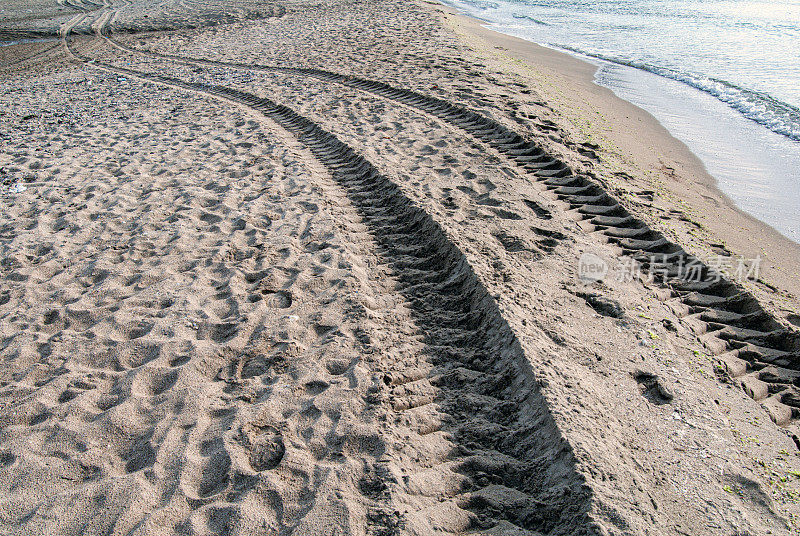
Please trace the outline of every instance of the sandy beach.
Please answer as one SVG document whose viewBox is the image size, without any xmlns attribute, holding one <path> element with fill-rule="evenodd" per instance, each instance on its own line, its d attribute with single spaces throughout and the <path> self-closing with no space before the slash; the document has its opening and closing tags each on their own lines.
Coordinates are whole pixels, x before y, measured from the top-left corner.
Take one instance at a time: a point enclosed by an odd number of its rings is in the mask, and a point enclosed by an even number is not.
<svg viewBox="0 0 800 536">
<path fill-rule="evenodd" d="M 9 2 L 0 15 L 0 39 L 26 41 L 0 48 L 0 477 L 0 534 L 29 535 L 579 535 L 797 535 L 800 522 L 800 246 L 738 210 L 718 189 L 699 161 L 652 117 L 592 82 L 594 67 L 569 56 L 493 32 L 439 4 L 393 0 L 267 3 L 254 0 Z M 759 274 L 719 273 L 712 261 L 758 258 Z M 683 277 L 687 264 L 696 267 L 697 279 Z"/>
</svg>

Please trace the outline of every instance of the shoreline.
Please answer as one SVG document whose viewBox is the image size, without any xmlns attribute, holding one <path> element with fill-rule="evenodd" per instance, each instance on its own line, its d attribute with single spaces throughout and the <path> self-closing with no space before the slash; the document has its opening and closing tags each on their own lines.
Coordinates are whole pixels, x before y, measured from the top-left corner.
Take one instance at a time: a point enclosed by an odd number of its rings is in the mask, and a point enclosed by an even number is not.
<svg viewBox="0 0 800 536">
<path fill-rule="evenodd" d="M 745 282 L 745 286 L 782 317 L 795 323 L 800 310 L 800 245 L 780 233 L 766 223 L 743 211 L 718 187 L 717 181 L 707 170 L 703 162 L 681 141 L 676 138 L 651 114 L 595 82 L 598 67 L 573 55 L 488 28 L 486 22 L 462 13 L 450 6 L 424 1 L 428 7 L 441 11 L 443 22 L 478 52 L 492 67 L 520 77 L 553 109 L 556 123 L 570 134 L 576 142 L 588 141 L 599 146 L 600 164 L 591 170 L 608 182 L 611 188 L 629 192 L 641 188 L 654 190 L 657 195 L 650 207 L 640 206 L 640 212 L 659 228 L 672 236 L 689 251 L 702 257 L 729 251 L 733 258 L 760 259 L 759 282 Z"/>
</svg>

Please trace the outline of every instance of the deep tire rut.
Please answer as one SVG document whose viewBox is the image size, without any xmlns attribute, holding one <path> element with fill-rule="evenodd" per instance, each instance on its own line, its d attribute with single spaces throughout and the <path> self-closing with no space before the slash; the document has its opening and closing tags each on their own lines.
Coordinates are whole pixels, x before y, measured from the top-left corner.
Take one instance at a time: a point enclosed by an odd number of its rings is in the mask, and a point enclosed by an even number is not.
<svg viewBox="0 0 800 536">
<path fill-rule="evenodd" d="M 186 63 L 284 73 L 311 77 L 364 91 L 424 112 L 464 131 L 514 162 L 522 171 L 543 184 L 570 207 L 572 211 L 641 264 L 644 272 L 653 275 L 662 288 L 659 294 L 697 335 L 710 354 L 719 358 L 732 377 L 744 376 L 742 386 L 753 399 L 761 401 L 775 423 L 784 426 L 800 420 L 800 333 L 784 325 L 765 310 L 757 299 L 740 285 L 717 272 L 632 214 L 597 182 L 588 177 L 576 174 L 561 160 L 548 154 L 539 146 L 490 118 L 448 101 L 377 81 L 317 69 L 236 63 L 158 53 L 131 48 L 109 39 L 123 50 Z M 791 432 L 800 450 L 800 427 L 793 425 Z M 529 206 L 537 218 L 548 217 L 539 206 Z M 694 267 L 692 280 L 688 281 L 683 270 L 688 266 Z"/>
<path fill-rule="evenodd" d="M 440 459 L 426 460 L 415 472 L 422 476 L 427 469 L 459 476 L 463 480 L 445 503 L 464 513 L 452 520 L 451 512 L 440 512 L 440 499 L 435 499 L 433 509 L 407 513 L 399 522 L 377 512 L 372 522 L 376 534 L 410 533 L 425 534 L 434 526 L 447 533 L 458 533 L 502 524 L 535 533 L 584 534 L 591 530 L 586 516 L 591 498 L 575 468 L 572 451 L 558 429 L 539 391 L 529 362 L 509 325 L 463 254 L 431 216 L 402 193 L 399 187 L 349 146 L 290 108 L 236 89 L 186 81 L 92 61 L 73 51 L 76 56 L 98 68 L 166 86 L 192 91 L 244 105 L 273 120 L 306 146 L 344 191 L 369 230 L 382 260 L 389 266 L 420 334 L 428 363 L 428 372 L 408 371 L 408 364 L 400 360 L 386 376 L 385 391 L 377 396 L 402 420 L 418 423 L 409 430 L 418 436 L 441 433 L 456 443 L 451 453 Z M 376 484 L 365 487 L 381 491 L 372 495 L 376 501 L 388 502 L 390 496 L 426 496 L 419 488 L 398 482 L 388 471 L 382 471 Z M 424 418 L 402 417 L 402 414 L 424 411 Z M 547 468 L 555 463 L 564 470 L 558 474 Z M 104 27 L 96 27 L 98 35 L 104 33 Z"/>
<path fill-rule="evenodd" d="M 542 479 L 544 458 L 571 455 L 546 410 L 518 341 L 463 255 L 434 220 L 402 194 L 399 188 L 343 142 L 285 106 L 230 88 L 193 83 L 96 63 L 99 67 L 175 87 L 200 92 L 249 106 L 280 124 L 310 149 L 345 191 L 371 231 L 383 257 L 391 267 L 424 338 L 435 373 L 398 382 L 386 375 L 395 412 L 414 414 L 427 411 L 427 417 L 408 417 L 421 436 L 445 430 L 459 443 L 459 456 L 434 462 L 466 477 L 453 501 L 459 508 L 472 512 L 463 526 L 449 528 L 452 533 L 490 526 L 501 520 L 526 530 L 556 534 L 571 530 L 569 520 L 584 512 L 588 496 L 549 493 Z M 574 173 L 564 162 L 546 153 L 541 147 L 488 117 L 438 98 L 378 82 L 315 69 L 250 65 L 151 53 L 116 44 L 126 50 L 187 63 L 281 72 L 312 77 L 358 89 L 418 109 L 462 130 L 499 152 L 569 205 L 570 209 L 633 257 L 664 286 L 663 297 L 697 334 L 710 353 L 719 357 L 733 377 L 744 376 L 743 387 L 751 397 L 762 401 L 776 424 L 787 425 L 800 417 L 800 336 L 770 315 L 748 291 L 728 280 L 630 213 L 595 180 Z M 699 279 L 690 283 L 680 277 L 683 266 L 694 265 Z M 99 36 L 107 33 L 104 27 L 96 29 Z M 536 217 L 545 217 L 531 206 Z M 403 376 L 404 368 L 393 372 Z"/>
</svg>

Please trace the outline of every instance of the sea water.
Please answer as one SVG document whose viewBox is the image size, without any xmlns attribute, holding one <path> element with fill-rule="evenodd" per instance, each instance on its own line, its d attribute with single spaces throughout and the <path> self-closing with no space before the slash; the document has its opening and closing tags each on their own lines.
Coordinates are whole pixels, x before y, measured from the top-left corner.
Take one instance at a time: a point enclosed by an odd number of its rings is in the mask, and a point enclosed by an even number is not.
<svg viewBox="0 0 800 536">
<path fill-rule="evenodd" d="M 800 0 L 749 1 L 737 0 L 441 0 L 489 24 L 492 29 L 575 54 L 599 66 L 595 81 L 654 115 L 673 135 L 684 142 L 704 163 L 723 191 L 741 208 L 796 241 L 800 241 Z"/>
</svg>

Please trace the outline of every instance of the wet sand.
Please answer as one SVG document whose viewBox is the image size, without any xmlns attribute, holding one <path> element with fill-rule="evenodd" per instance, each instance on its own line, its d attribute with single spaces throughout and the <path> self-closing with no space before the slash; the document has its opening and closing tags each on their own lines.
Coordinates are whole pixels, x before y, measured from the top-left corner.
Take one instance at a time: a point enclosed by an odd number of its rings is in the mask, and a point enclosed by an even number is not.
<svg viewBox="0 0 800 536">
<path fill-rule="evenodd" d="M 716 252 L 714 245 L 720 244 L 734 256 L 748 259 L 762 257 L 761 274 L 764 285 L 749 286 L 762 300 L 769 301 L 786 316 L 798 314 L 800 290 L 800 245 L 786 238 L 767 225 L 740 210 L 716 186 L 716 182 L 696 156 L 680 141 L 672 137 L 652 115 L 615 96 L 612 91 L 594 84 L 595 66 L 569 55 L 485 28 L 477 21 L 458 14 L 450 8 L 436 7 L 448 13 L 447 19 L 452 28 L 482 52 L 485 59 L 495 61 L 497 66 L 516 73 L 557 109 L 559 126 L 568 130 L 576 143 L 587 142 L 599 145 L 603 167 L 597 169 L 612 186 L 632 193 L 638 190 L 653 189 L 659 198 L 652 206 L 639 206 L 650 214 L 650 223 L 673 233 L 680 243 L 699 255 L 714 256 Z M 773 296 L 775 287 L 780 290 L 780 297 Z"/>
</svg>

